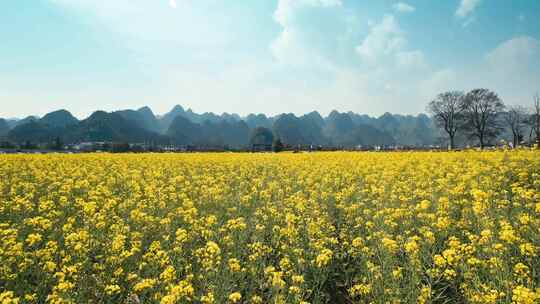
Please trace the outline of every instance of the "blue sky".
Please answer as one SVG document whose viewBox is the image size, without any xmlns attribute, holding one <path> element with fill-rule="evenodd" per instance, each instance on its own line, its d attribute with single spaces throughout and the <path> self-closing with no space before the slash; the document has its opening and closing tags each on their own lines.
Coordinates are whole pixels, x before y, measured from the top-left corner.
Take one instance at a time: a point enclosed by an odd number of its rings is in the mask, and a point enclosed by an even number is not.
<svg viewBox="0 0 540 304">
<path fill-rule="evenodd" d="M 31 114 L 41 115 L 64 107 L 82 119 L 96 109 L 111 110 L 150 106 L 158 115 L 179 104 L 198 111 L 275 114 L 285 112 L 300 114 L 314 110 L 326 114 L 333 109 L 378 115 L 387 112 L 410 114 L 423 112 L 427 103 L 439 92 L 485 87 L 496 91 L 507 104 L 530 104 L 534 93 L 540 89 L 540 1 L 530 0 L 365 1 L 355 0 L 284 0 L 230 1 L 220 0 L 19 0 L 0 2 L 0 117 L 19 117 Z"/>
</svg>

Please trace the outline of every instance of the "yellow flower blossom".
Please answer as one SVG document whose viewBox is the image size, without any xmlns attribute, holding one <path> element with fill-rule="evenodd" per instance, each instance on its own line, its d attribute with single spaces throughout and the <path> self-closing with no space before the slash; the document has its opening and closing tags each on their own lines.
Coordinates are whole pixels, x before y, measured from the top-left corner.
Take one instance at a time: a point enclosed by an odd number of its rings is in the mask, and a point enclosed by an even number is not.
<svg viewBox="0 0 540 304">
<path fill-rule="evenodd" d="M 232 303 L 237 303 L 241 300 L 242 296 L 239 292 L 233 292 L 235 293 L 231 293 L 228 297 L 229 301 Z"/>
<path fill-rule="evenodd" d="M 332 289 L 347 290 L 351 302 L 394 303 L 410 302 L 423 303 L 540 303 L 537 266 L 540 223 L 540 158 L 537 151 L 523 148 L 503 151 L 409 152 L 374 153 L 365 152 L 267 153 L 197 153 L 0 155 L 0 303 L 92 303 L 98 301 L 125 303 L 281 303 L 322 304 L 343 297 Z"/>
</svg>

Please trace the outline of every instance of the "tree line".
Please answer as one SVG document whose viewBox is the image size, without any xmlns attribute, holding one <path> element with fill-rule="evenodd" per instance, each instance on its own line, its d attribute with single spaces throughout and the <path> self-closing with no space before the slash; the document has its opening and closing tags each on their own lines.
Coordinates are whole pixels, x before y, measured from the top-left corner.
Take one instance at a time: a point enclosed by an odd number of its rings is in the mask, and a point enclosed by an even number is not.
<svg viewBox="0 0 540 304">
<path fill-rule="evenodd" d="M 500 97 L 494 92 L 480 87 L 465 93 L 461 91 L 451 91 L 440 93 L 427 105 L 427 111 L 431 114 L 436 125 L 445 132 L 448 138 L 448 146 L 450 150 L 456 148 L 455 139 L 457 134 L 461 133 L 471 139 L 477 139 L 480 149 L 483 149 L 502 132 L 505 126 L 511 131 L 513 136 L 512 147 L 517 147 L 525 141 L 526 131 L 529 130 L 529 143 L 535 142 L 536 146 L 540 148 L 540 95 L 536 94 L 533 98 L 533 105 L 529 108 L 519 105 L 506 106 Z"/>
</svg>

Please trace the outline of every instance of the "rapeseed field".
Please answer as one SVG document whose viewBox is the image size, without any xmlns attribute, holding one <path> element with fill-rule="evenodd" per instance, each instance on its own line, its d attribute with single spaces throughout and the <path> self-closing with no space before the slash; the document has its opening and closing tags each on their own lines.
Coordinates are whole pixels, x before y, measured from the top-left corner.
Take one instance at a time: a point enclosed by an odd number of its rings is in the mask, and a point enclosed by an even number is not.
<svg viewBox="0 0 540 304">
<path fill-rule="evenodd" d="M 520 303 L 540 303 L 540 155 L 533 150 L 489 152 L 398 152 L 394 153 L 352 152 L 289 154 L 162 154 L 9 155 L 0 156 L 0 303 Z"/>
</svg>

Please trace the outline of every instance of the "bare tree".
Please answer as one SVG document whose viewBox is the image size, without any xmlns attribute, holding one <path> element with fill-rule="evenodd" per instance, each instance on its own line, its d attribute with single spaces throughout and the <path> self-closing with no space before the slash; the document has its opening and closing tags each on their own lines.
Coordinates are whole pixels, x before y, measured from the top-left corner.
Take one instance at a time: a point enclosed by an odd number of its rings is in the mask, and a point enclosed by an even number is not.
<svg viewBox="0 0 540 304">
<path fill-rule="evenodd" d="M 443 129 L 448 134 L 449 142 L 449 148 L 454 150 L 455 146 L 454 138 L 460 127 L 463 114 L 463 106 L 462 106 L 464 94 L 458 91 L 451 91 L 439 94 L 436 98 L 429 103 L 426 110 L 432 115 L 437 126 Z"/>
<path fill-rule="evenodd" d="M 487 89 L 474 89 L 466 94 L 463 103 L 463 108 L 466 122 L 464 126 L 471 137 L 476 137 L 479 141 L 481 150 L 489 140 L 496 137 L 500 133 L 501 129 L 498 117 L 505 107 L 503 103 L 497 94 Z"/>
<path fill-rule="evenodd" d="M 535 136 L 535 138 L 536 144 L 538 149 L 540 149 L 540 96 L 538 93 L 534 96 L 533 101 L 534 99 L 533 110 L 532 115 L 531 115 L 529 120 L 529 124 L 531 128 L 531 136 L 534 132 Z"/>
<path fill-rule="evenodd" d="M 527 121 L 527 109 L 522 106 L 510 106 L 507 111 L 504 115 L 504 119 L 506 123 L 510 129 L 513 135 L 513 147 L 517 147 L 523 139 L 525 129 Z"/>
</svg>

